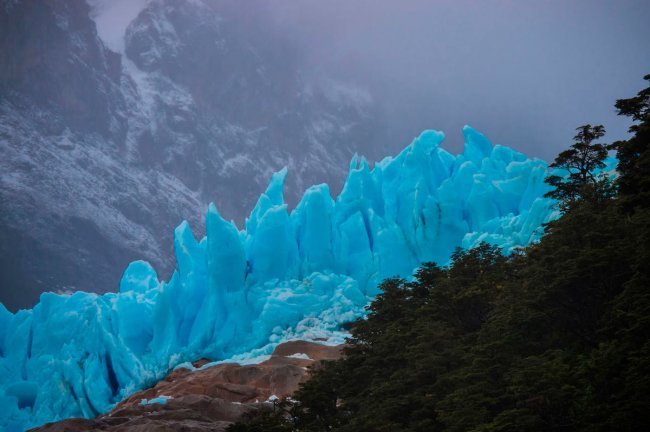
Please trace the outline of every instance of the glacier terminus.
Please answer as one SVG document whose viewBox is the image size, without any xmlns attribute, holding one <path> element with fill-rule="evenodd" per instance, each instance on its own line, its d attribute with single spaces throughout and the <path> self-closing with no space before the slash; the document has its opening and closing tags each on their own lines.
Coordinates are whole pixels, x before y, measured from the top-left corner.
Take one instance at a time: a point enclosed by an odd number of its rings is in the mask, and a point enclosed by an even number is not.
<svg viewBox="0 0 650 432">
<path fill-rule="evenodd" d="M 540 238 L 545 223 L 558 216 L 553 201 L 543 196 L 550 189 L 543 181 L 549 171 L 547 163 L 499 145 L 493 146 L 487 138 L 467 125 L 464 129 L 464 153 L 455 156 L 440 147 L 445 134 L 427 130 L 395 157 L 388 157 L 371 167 L 364 158 L 353 157 L 343 191 L 333 199 L 326 183 L 308 188 L 292 212 L 282 198 L 287 169 L 275 173 L 242 228 L 223 218 L 212 203 L 206 213 L 206 237 L 196 240 L 187 222 L 182 222 L 173 233 L 177 269 L 168 281 L 160 280 L 152 266 L 141 260 L 128 265 L 117 292 L 100 295 L 80 291 L 68 295 L 44 293 L 35 307 L 12 314 L 0 304 L 0 422 L 0 429 L 19 430 L 70 417 L 94 417 L 109 410 L 130 393 L 154 384 L 176 366 L 204 357 L 216 360 L 243 361 L 270 353 L 276 344 L 291 339 L 328 340 L 324 343 L 340 343 L 347 335 L 342 325 L 363 316 L 365 306 L 378 292 L 378 284 L 387 277 L 409 277 L 423 261 L 444 265 L 457 247 L 469 248 L 484 242 L 500 246 L 507 254 Z"/>
</svg>

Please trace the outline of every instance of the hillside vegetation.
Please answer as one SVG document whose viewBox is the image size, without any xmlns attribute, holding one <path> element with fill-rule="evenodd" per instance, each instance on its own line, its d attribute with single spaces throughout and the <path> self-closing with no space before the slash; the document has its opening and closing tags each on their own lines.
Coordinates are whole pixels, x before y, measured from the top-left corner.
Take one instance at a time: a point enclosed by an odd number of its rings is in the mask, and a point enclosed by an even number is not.
<svg viewBox="0 0 650 432">
<path fill-rule="evenodd" d="M 641 431 L 650 423 L 650 190 L 650 87 L 634 97 L 617 101 L 618 113 L 634 120 L 631 139 L 607 145 L 598 143 L 605 133 L 603 126 L 580 126 L 573 145 L 557 157 L 553 165 L 567 170 L 569 176 L 547 178 L 563 216 L 547 225 L 541 242 L 507 257 L 487 243 L 469 251 L 456 250 L 450 265 L 423 264 L 413 281 L 387 279 L 381 286 L 383 291 L 369 307 L 369 316 L 354 323 L 345 357 L 318 369 L 293 397 L 252 413 L 228 430 L 232 432 L 259 431 L 582 431 Z M 619 163 L 616 175 L 599 172 L 608 150 L 615 150 Z"/>
</svg>

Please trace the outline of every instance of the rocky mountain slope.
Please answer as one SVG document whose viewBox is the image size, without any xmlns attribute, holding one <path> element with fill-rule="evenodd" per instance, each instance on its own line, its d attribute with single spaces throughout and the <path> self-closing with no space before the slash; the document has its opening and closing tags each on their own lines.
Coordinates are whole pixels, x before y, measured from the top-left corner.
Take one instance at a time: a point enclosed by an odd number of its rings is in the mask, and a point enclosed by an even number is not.
<svg viewBox="0 0 650 432">
<path fill-rule="evenodd" d="M 184 368 L 178 368 L 152 388 L 132 394 L 110 412 L 95 419 L 70 419 L 45 425 L 32 430 L 42 432 L 109 431 L 222 431 L 231 423 L 240 418 L 243 413 L 260 408 L 260 404 L 272 403 L 273 399 L 291 395 L 308 376 L 310 367 L 318 365 L 321 361 L 339 359 L 342 346 L 328 346 L 306 341 L 292 341 L 278 345 L 270 358 L 258 364 L 242 365 L 232 363 L 210 366 L 204 358 L 194 364 L 198 369 L 194 371 Z"/>
<path fill-rule="evenodd" d="M 10 309 L 32 306 L 42 291 L 85 290 L 99 292 L 115 290 L 126 263 L 138 258 L 148 259 L 164 276 L 172 271 L 172 237 L 168 229 L 186 219 L 201 232 L 206 203 L 216 201 L 224 215 L 241 223 L 273 171 L 288 166 L 287 199 L 293 203 L 307 185 L 327 181 L 336 189 L 343 182 L 345 167 L 355 150 L 372 155 L 384 154 L 379 111 L 368 91 L 300 69 L 300 52 L 267 15 L 263 3 L 242 11 L 233 1 L 159 0 L 140 2 L 143 8 L 127 26 L 118 48 L 109 49 L 96 30 L 104 2 L 62 1 L 37 2 L 13 0 L 0 5 L 0 233 L 0 301 Z"/>
</svg>

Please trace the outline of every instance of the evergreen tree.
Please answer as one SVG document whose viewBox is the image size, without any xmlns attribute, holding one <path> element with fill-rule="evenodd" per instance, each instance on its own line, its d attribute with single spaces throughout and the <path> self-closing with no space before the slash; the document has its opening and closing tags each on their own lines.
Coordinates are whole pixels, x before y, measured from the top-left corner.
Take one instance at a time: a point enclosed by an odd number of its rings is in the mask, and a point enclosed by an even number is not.
<svg viewBox="0 0 650 432">
<path fill-rule="evenodd" d="M 383 291 L 368 308 L 369 315 L 351 327 L 352 336 L 341 360 L 324 364 L 294 396 L 299 401 L 280 414 L 261 411 L 230 430 L 244 432 L 263 430 L 322 431 L 473 431 L 477 432 L 564 431 L 644 431 L 650 422 L 650 206 L 647 199 L 650 182 L 648 128 L 650 88 L 633 98 L 621 100 L 616 105 L 620 113 L 635 119 L 631 139 L 617 144 L 619 165 L 618 192 L 599 174 L 607 151 L 605 145 L 593 143 L 605 133 L 601 126 L 580 126 L 574 146 L 558 156 L 554 166 L 567 170 L 568 176 L 549 179 L 555 190 L 549 195 L 561 201 L 563 215 L 547 225 L 542 241 L 508 257 L 486 243 L 470 251 L 456 250 L 449 266 L 422 265 L 413 281 L 389 278 L 381 286 Z"/>
<path fill-rule="evenodd" d="M 598 170 L 604 168 L 609 146 L 592 142 L 605 136 L 605 130 L 603 126 L 586 124 L 577 128 L 578 133 L 574 137 L 575 143 L 568 149 L 561 152 L 550 166 L 566 172 L 566 176 L 556 174 L 546 177 L 545 182 L 555 188 L 544 196 L 554 198 L 560 202 L 560 208 L 564 211 L 580 199 L 591 195 L 606 186 L 603 177 L 598 174 Z"/>
<path fill-rule="evenodd" d="M 618 165 L 617 169 L 620 174 L 618 181 L 621 205 L 626 212 L 633 212 L 635 208 L 640 207 L 647 208 L 650 204 L 650 86 L 639 92 L 635 97 L 618 100 L 615 105 L 619 115 L 629 116 L 636 122 L 628 130 L 635 135 L 628 140 L 616 142 Z M 643 78 L 650 82 L 650 73 Z"/>
</svg>

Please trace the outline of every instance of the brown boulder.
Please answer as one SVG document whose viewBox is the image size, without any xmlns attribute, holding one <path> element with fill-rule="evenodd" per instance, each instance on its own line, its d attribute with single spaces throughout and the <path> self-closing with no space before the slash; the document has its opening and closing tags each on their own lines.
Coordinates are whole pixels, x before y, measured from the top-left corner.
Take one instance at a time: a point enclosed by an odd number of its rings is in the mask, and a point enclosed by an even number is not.
<svg viewBox="0 0 650 432">
<path fill-rule="evenodd" d="M 278 345 L 269 359 L 258 364 L 246 365 L 227 363 L 192 371 L 185 369 L 176 369 L 153 387 L 133 394 L 121 402 L 109 413 L 92 420 L 80 419 L 70 419 L 45 425 L 33 430 L 44 432 L 110 431 L 118 432 L 163 431 L 186 431 L 190 432 L 221 431 L 258 403 L 268 401 L 271 396 L 283 397 L 291 395 L 308 376 L 309 368 L 325 360 L 340 359 L 342 346 L 327 346 L 307 341 L 292 341 Z M 150 400 L 162 396 L 170 397 L 165 404 L 140 404 L 143 399 Z M 209 363 L 209 359 L 200 359 L 193 363 L 194 367 L 200 367 Z"/>
</svg>

